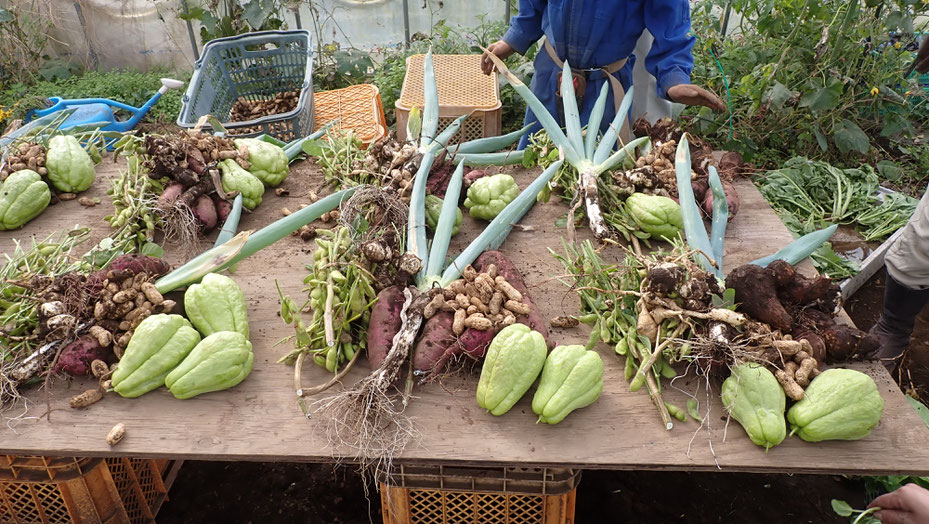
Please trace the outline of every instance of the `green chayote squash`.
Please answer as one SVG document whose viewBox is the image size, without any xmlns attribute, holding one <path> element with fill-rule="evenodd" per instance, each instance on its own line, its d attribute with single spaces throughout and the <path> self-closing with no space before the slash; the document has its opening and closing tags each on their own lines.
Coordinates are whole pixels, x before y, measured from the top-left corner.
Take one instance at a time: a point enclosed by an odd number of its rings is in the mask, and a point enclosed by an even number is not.
<svg viewBox="0 0 929 524">
<path fill-rule="evenodd" d="M 251 372 L 254 359 L 251 343 L 239 332 L 223 331 L 211 334 L 198 343 L 182 362 L 165 377 L 165 384 L 174 396 L 179 399 L 186 399 L 204 393 L 232 388 L 244 380 Z"/>
<path fill-rule="evenodd" d="M 425 201 L 425 218 L 427 227 L 434 232 L 437 226 L 444 200 L 434 195 L 427 195 Z M 452 236 L 456 235 L 459 231 L 460 225 L 463 219 L 463 215 L 460 208 L 456 208 L 456 216 L 452 232 Z"/>
<path fill-rule="evenodd" d="M 264 183 L 248 171 L 244 169 L 232 159 L 227 159 L 218 163 L 222 174 L 221 184 L 225 192 L 238 191 L 243 195 L 243 206 L 249 209 L 253 209 L 260 205 L 264 191 Z"/>
<path fill-rule="evenodd" d="M 279 185 L 285 180 L 289 173 L 287 156 L 282 148 L 270 143 L 254 138 L 244 138 L 233 141 L 237 146 L 244 145 L 248 151 L 248 160 L 251 166 L 248 171 L 268 186 L 274 187 Z"/>
<path fill-rule="evenodd" d="M 678 236 L 683 228 L 683 218 L 680 206 L 670 198 L 658 195 L 649 195 L 641 193 L 634 193 L 625 200 L 625 209 L 641 230 L 655 237 L 662 237 L 671 240 Z"/>
<path fill-rule="evenodd" d="M 817 442 L 825 440 L 856 440 L 866 437 L 878 423 L 883 413 L 884 403 L 872 378 L 864 373 L 848 369 L 829 369 L 814 378 L 806 389 L 803 399 L 794 404 L 788 412 L 787 418 L 791 425 L 791 434 L 795 433 L 802 439 L 809 442 Z"/>
<path fill-rule="evenodd" d="M 469 211 L 470 216 L 477 219 L 492 220 L 513 200 L 519 195 L 519 188 L 512 176 L 505 174 L 499 174 L 491 176 L 479 178 L 468 188 L 467 195 L 464 205 Z"/>
<path fill-rule="evenodd" d="M 246 310 L 247 308 L 244 293 L 234 280 L 227 276 L 214 273 L 210 273 L 203 278 L 200 283 L 190 286 L 184 295 L 184 307 L 189 320 L 198 331 L 205 337 L 217 332 L 232 331 L 241 333 L 245 338 L 249 338 L 249 329 Z"/>
<path fill-rule="evenodd" d="M 56 135 L 48 142 L 46 161 L 47 176 L 49 180 L 56 189 L 63 192 L 73 193 L 82 192 L 89 188 L 95 178 L 94 163 L 90 156 L 82 147 L 76 138 L 70 135 Z"/>
<path fill-rule="evenodd" d="M 736 420 L 742 425 L 752 442 L 767 449 L 781 443 L 787 435 L 785 419 L 786 395 L 773 373 L 758 363 L 743 363 L 733 367 L 731 374 L 723 383 L 721 394 L 723 405 Z"/>
<path fill-rule="evenodd" d="M 539 385 L 532 402 L 532 409 L 539 417 L 538 421 L 549 424 L 558 424 L 573 410 L 588 406 L 597 400 L 604 386 L 603 380 L 604 366 L 598 353 L 586 350 L 582 345 L 557 346 L 548 356 L 541 374 Z"/>
<path fill-rule="evenodd" d="M 51 196 L 50 190 L 39 174 L 29 169 L 12 173 L 0 186 L 0 230 L 6 230 L 19 228 L 40 214 L 48 206 Z"/>
<path fill-rule="evenodd" d="M 164 385 L 166 376 L 182 362 L 200 341 L 200 334 L 180 315 L 157 314 L 149 316 L 138 325 L 111 379 L 115 391 L 121 396 L 130 398 L 137 397 Z"/>
<path fill-rule="evenodd" d="M 513 324 L 501 330 L 493 339 L 485 357 L 477 389 L 477 401 L 479 406 L 490 411 L 494 416 L 502 415 L 512 408 L 529 389 L 541 371 L 545 362 L 547 351 L 547 346 L 542 334 L 522 324 Z"/>
</svg>

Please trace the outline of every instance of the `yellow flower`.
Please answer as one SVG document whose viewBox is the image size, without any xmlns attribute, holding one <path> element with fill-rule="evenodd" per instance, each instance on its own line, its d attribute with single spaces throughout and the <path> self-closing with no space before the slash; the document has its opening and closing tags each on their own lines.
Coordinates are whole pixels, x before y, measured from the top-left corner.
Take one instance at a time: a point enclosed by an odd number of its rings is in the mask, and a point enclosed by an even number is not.
<svg viewBox="0 0 929 524">
<path fill-rule="evenodd" d="M 896 49 L 900 49 L 902 46 L 901 42 L 895 42 L 894 44 L 894 48 Z M 924 0 L 924 4 L 925 2 L 925 0 Z"/>
<path fill-rule="evenodd" d="M 879 90 L 877 87 L 873 87 L 870 91 L 870 93 L 872 96 L 876 96 L 879 94 Z"/>
</svg>

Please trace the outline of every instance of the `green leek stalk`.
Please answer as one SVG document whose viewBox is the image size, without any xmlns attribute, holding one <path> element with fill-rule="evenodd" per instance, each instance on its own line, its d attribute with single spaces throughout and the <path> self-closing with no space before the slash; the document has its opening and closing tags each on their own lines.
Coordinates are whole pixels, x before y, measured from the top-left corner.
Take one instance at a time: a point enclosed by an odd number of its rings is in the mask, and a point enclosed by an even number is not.
<svg viewBox="0 0 929 524">
<path fill-rule="evenodd" d="M 420 140 L 420 148 L 422 149 L 430 145 L 436 135 L 438 124 L 439 113 L 438 108 L 438 98 L 437 85 L 435 79 L 432 50 L 430 48 L 425 57 L 424 64 L 424 107 L 422 117 L 422 128 Z"/>
<path fill-rule="evenodd" d="M 356 188 L 347 188 L 323 198 L 309 206 L 280 219 L 254 233 L 242 232 L 223 244 L 213 247 L 160 279 L 154 285 L 163 294 L 178 288 L 196 283 L 207 274 L 227 268 L 268 246 L 286 237 L 303 226 L 317 219 L 324 214 L 336 208 L 353 193 Z"/>
<path fill-rule="evenodd" d="M 549 112 L 533 93 L 512 73 L 498 57 L 484 49 L 502 75 L 526 102 L 564 158 L 578 172 L 578 189 L 584 201 L 591 230 L 598 239 L 608 237 L 611 233 L 600 209 L 598 184 L 600 175 L 628 158 L 632 158 L 637 147 L 648 139 L 642 138 L 624 145 L 619 151 L 613 152 L 619 129 L 628 117 L 634 91 L 631 87 L 626 93 L 608 130 L 596 146 L 596 139 L 605 108 L 609 88 L 602 88 L 587 125 L 587 138 L 583 137 L 570 66 L 566 61 L 563 66 L 561 90 L 567 133 L 565 134 Z"/>
<path fill-rule="evenodd" d="M 429 254 L 428 264 L 426 264 L 427 286 L 431 284 L 428 277 L 438 275 L 444 266 L 449 245 L 458 211 L 458 205 L 460 193 L 463 184 L 464 164 L 459 163 L 450 180 L 444 198 L 432 244 L 432 248 Z"/>
<path fill-rule="evenodd" d="M 435 157 L 435 152 L 434 148 L 429 148 L 423 157 L 419 168 L 414 178 L 410 203 L 407 227 L 407 252 L 412 254 L 419 258 L 423 265 L 424 270 L 420 272 L 417 278 L 420 284 L 425 277 L 425 267 L 428 260 L 428 250 L 426 234 L 425 209 L 426 182 Z"/>
<path fill-rule="evenodd" d="M 834 224 L 826 228 L 809 233 L 795 240 L 790 244 L 779 250 L 775 253 L 766 257 L 761 258 L 751 262 L 753 264 L 765 267 L 776 259 L 784 260 L 794 266 L 806 258 L 811 254 L 830 238 L 837 228 L 839 224 Z"/>
<path fill-rule="evenodd" d="M 293 141 L 283 146 L 284 150 L 289 162 L 293 162 L 295 160 L 303 153 L 303 147 L 304 143 L 318 139 L 324 135 L 338 120 L 333 120 L 315 132 L 305 137 Z"/>
<path fill-rule="evenodd" d="M 521 164 L 524 156 L 525 150 L 519 150 L 515 151 L 511 151 L 487 153 L 456 153 L 452 159 L 455 164 L 467 164 L 471 166 L 488 166 L 492 165 L 497 166 Z"/>
<path fill-rule="evenodd" d="M 712 248 L 691 185 L 691 160 L 686 132 L 681 138 L 676 151 L 675 160 L 675 167 L 680 206 L 682 212 L 686 241 L 691 248 L 699 252 L 696 256 L 697 262 L 707 271 L 722 279 L 721 260 L 715 261 L 709 257 L 714 257 Z"/>
<path fill-rule="evenodd" d="M 537 196 L 553 177 L 562 165 L 562 161 L 557 161 L 551 165 L 511 202 L 507 205 L 446 269 L 441 278 L 440 285 L 445 288 L 453 281 L 459 278 L 464 267 L 470 264 L 493 243 L 502 243 L 501 234 L 509 230 L 528 210 L 535 202 Z"/>
<path fill-rule="evenodd" d="M 721 267 L 724 254 L 724 245 L 726 228 L 728 223 L 729 213 L 727 198 L 718 173 L 714 166 L 710 165 L 708 169 L 708 177 L 709 187 L 713 194 L 713 213 L 710 237 L 710 242 L 714 258 Z"/>
<path fill-rule="evenodd" d="M 532 124 L 525 126 L 521 129 L 512 132 L 505 135 L 489 137 L 477 139 L 462 143 L 453 148 L 453 152 L 457 155 L 475 153 L 486 153 L 496 151 L 510 146 L 519 140 L 532 126 Z"/>
<path fill-rule="evenodd" d="M 601 122 L 604 114 L 608 95 L 608 91 L 610 87 L 609 82 L 604 82 L 600 93 L 591 112 L 587 129 L 587 134 L 585 140 L 585 157 L 589 158 L 593 158 L 595 150 L 599 128 L 591 125 L 591 123 L 597 123 Z"/>
<path fill-rule="evenodd" d="M 232 208 L 220 231 L 214 244 L 214 247 L 219 246 L 230 240 L 236 233 L 241 214 L 243 198 L 240 192 L 235 198 L 232 205 Z"/>
</svg>

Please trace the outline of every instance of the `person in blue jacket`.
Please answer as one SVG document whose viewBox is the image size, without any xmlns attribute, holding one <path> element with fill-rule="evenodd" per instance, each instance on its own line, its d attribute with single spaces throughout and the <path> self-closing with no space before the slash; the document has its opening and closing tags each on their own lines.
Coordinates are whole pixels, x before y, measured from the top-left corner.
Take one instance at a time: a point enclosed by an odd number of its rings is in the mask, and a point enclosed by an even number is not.
<svg viewBox="0 0 929 524">
<path fill-rule="evenodd" d="M 688 0 L 519 0 L 519 13 L 512 18 L 509 30 L 502 39 L 490 45 L 487 50 L 503 60 L 515 52 L 524 54 L 530 46 L 544 36 L 544 41 L 534 61 L 535 69 L 530 88 L 556 119 L 564 125 L 559 90 L 563 61 L 567 60 L 573 71 L 582 125 L 586 123 L 604 82 L 610 81 L 611 87 L 601 130 L 607 129 L 614 116 L 624 92 L 632 83 L 632 72 L 636 57 L 631 54 L 640 36 L 646 28 L 655 39 L 645 60 L 645 67 L 657 80 L 657 96 L 686 105 L 700 105 L 723 111 L 726 107 L 717 96 L 703 88 L 689 83 L 693 65 L 692 48 L 696 39 L 690 35 L 690 12 Z M 542 128 L 533 112 L 527 108 L 526 124 L 535 123 L 529 134 Z M 481 66 L 485 74 L 490 74 L 495 66 L 485 55 Z M 522 137 L 519 148 L 523 149 L 528 143 L 528 134 Z"/>
</svg>

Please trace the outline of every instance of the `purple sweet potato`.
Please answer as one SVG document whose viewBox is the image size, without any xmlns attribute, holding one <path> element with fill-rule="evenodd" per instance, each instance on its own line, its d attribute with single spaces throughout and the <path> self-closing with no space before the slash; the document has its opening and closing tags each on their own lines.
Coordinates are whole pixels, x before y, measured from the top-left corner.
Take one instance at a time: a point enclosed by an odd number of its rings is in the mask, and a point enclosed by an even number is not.
<svg viewBox="0 0 929 524">
<path fill-rule="evenodd" d="M 57 373 L 65 372 L 73 376 L 86 376 L 91 374 L 91 362 L 94 360 L 101 360 L 106 361 L 111 357 L 112 353 L 110 349 L 102 347 L 97 340 L 92 336 L 87 335 L 80 337 L 63 348 L 53 371 Z"/>
<path fill-rule="evenodd" d="M 415 370 L 434 376 L 442 372 L 454 358 L 464 355 L 477 359 L 483 358 L 490 343 L 497 332 L 495 329 L 485 330 L 466 329 L 459 338 L 455 336 L 452 328 L 454 315 L 450 312 L 440 311 L 426 322 L 422 332 L 414 349 L 413 365 Z"/>
<path fill-rule="evenodd" d="M 166 186 L 159 198 L 159 204 L 166 205 L 173 205 L 176 200 L 180 197 L 184 190 L 184 186 L 178 182 L 172 182 L 167 186 Z"/>
<path fill-rule="evenodd" d="M 402 321 L 400 315 L 405 299 L 402 286 L 392 286 L 383 289 L 378 295 L 378 300 L 372 308 L 368 330 L 367 341 L 367 347 L 368 359 L 372 370 L 379 368 L 384 361 L 392 346 L 394 337 L 400 329 Z"/>
<path fill-rule="evenodd" d="M 475 261 L 472 265 L 479 271 L 484 271 L 487 266 L 494 264 L 497 268 L 498 274 L 503 276 L 507 282 L 521 293 L 524 301 L 530 308 L 530 314 L 516 318 L 518 322 L 526 325 L 532 329 L 541 333 L 551 348 L 553 346 L 547 323 L 538 308 L 533 302 L 521 274 L 512 263 L 499 251 L 485 251 Z"/>
<path fill-rule="evenodd" d="M 167 274 L 170 270 L 170 266 L 164 259 L 138 254 L 125 254 L 119 256 L 112 261 L 110 265 L 103 269 L 94 272 L 88 275 L 85 285 L 88 292 L 94 293 L 99 292 L 110 271 L 120 272 L 130 276 L 140 273 L 146 273 L 154 277 L 159 277 Z"/>
<path fill-rule="evenodd" d="M 736 189 L 730 182 L 721 181 L 726 198 L 729 210 L 729 220 L 732 220 L 738 213 L 740 206 L 740 200 Z M 713 201 L 714 199 L 712 190 L 706 190 L 702 202 L 702 209 L 707 216 L 713 217 Z"/>
<path fill-rule="evenodd" d="M 206 195 L 200 195 L 194 203 L 193 212 L 200 224 L 202 232 L 208 232 L 217 226 L 217 209 L 212 199 Z"/>
<path fill-rule="evenodd" d="M 228 201 L 221 198 L 214 192 L 211 196 L 216 209 L 218 220 L 218 224 L 224 224 L 232 210 L 232 204 Z"/>
</svg>

